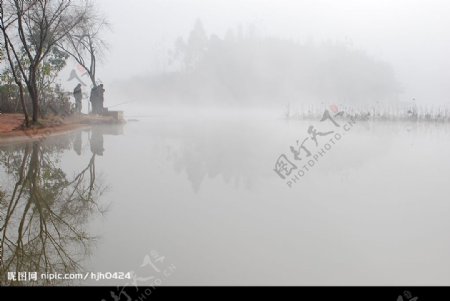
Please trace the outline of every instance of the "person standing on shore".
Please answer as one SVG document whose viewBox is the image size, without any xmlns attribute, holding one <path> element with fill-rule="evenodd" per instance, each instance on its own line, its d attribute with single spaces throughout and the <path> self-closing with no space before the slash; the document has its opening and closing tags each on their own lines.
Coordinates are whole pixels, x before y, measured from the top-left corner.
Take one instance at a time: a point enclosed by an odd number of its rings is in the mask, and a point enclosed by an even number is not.
<svg viewBox="0 0 450 301">
<path fill-rule="evenodd" d="M 102 114 L 104 111 L 104 96 L 105 90 L 103 84 L 100 84 L 97 90 L 98 104 L 98 114 Z"/>
<path fill-rule="evenodd" d="M 90 100 L 92 108 L 92 114 L 98 114 L 98 91 L 97 93 L 98 88 L 99 87 L 95 86 L 91 89 Z"/>
<path fill-rule="evenodd" d="M 78 84 L 75 88 L 73 92 L 73 93 L 75 100 L 75 109 L 77 113 L 81 113 L 82 107 L 82 93 L 81 84 Z"/>
</svg>

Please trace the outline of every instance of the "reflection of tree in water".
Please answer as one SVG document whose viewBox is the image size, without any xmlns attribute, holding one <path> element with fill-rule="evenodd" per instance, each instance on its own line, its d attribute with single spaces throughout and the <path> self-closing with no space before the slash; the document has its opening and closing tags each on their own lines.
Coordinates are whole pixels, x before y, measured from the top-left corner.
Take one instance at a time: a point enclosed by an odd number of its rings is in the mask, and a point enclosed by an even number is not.
<svg viewBox="0 0 450 301">
<path fill-rule="evenodd" d="M 163 129 L 158 129 L 152 133 L 153 139 L 160 138 L 155 144 L 159 147 L 167 144 L 168 159 L 172 162 L 177 173 L 185 173 L 194 191 L 199 192 L 204 181 L 220 177 L 225 183 L 247 189 L 256 188 L 261 180 L 280 181 L 271 168 L 278 156 L 284 152 L 289 158 L 299 166 L 307 164 L 307 158 L 303 158 L 303 162 L 296 162 L 288 147 L 295 143 L 295 138 L 302 139 L 309 137 L 307 130 L 310 125 L 317 124 L 321 125 L 319 121 L 294 124 L 297 135 L 292 138 L 284 137 L 289 128 L 283 124 L 270 124 L 266 125 L 260 122 L 253 123 L 249 121 L 229 121 L 223 122 L 208 122 L 206 127 L 204 122 L 189 122 Z M 406 131 L 404 123 L 396 125 L 379 123 L 373 125 L 366 123 L 357 123 L 354 129 L 335 147 L 321 160 L 316 169 L 318 173 L 329 173 L 344 172 L 362 167 L 369 162 L 386 155 L 392 146 L 396 136 L 388 133 L 401 133 Z M 318 147 L 314 145 L 308 147 L 313 154 L 317 154 L 330 139 L 322 139 Z M 320 181 L 321 174 L 310 179 Z M 317 127 L 323 129 L 333 129 L 324 127 Z"/>
<path fill-rule="evenodd" d="M 192 123 L 182 129 L 167 133 L 166 137 L 173 138 L 177 142 L 169 146 L 169 160 L 173 162 L 175 171 L 179 173 L 185 173 L 195 192 L 199 192 L 203 182 L 208 179 L 215 179 L 219 177 L 226 183 L 238 188 L 251 189 L 257 179 L 271 172 L 262 163 L 269 152 L 266 146 L 267 141 L 264 137 L 264 133 L 257 131 L 245 122 L 236 121 L 227 123 L 213 122 L 206 127 L 202 124 Z"/>
<path fill-rule="evenodd" d="M 98 199 L 104 189 L 96 182 L 95 173 L 95 159 L 97 154 L 93 153 L 86 167 L 70 180 L 65 173 L 58 165 L 60 158 L 60 153 L 67 149 L 67 138 L 58 139 L 57 144 L 47 141 L 34 143 L 10 150 L 0 150 L 0 165 L 13 184 L 6 189 L 0 187 L 0 230 L 3 264 L 0 268 L 0 283 L 4 285 L 23 285 L 62 284 L 63 281 L 51 281 L 38 278 L 38 282 L 8 282 L 7 277 L 7 272 L 26 272 L 51 273 L 75 273 L 81 269 L 80 263 L 87 255 L 94 238 L 86 232 L 85 226 L 92 214 L 102 211 L 98 204 Z M 73 145 L 76 152 L 81 154 L 80 137 L 75 134 Z"/>
</svg>

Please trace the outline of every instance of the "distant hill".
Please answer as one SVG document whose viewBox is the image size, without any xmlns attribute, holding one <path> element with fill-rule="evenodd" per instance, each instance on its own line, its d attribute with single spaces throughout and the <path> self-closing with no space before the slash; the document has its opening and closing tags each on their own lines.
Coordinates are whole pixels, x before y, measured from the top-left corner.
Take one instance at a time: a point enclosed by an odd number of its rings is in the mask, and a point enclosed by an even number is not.
<svg viewBox="0 0 450 301">
<path fill-rule="evenodd" d="M 179 38 L 170 52 L 172 71 L 165 73 L 137 79 L 123 84 L 128 96 L 136 99 L 141 98 L 153 103 L 216 104 L 242 104 L 250 105 L 273 104 L 284 104 L 291 102 L 316 103 L 326 101 L 335 101 L 349 103 L 371 103 L 377 101 L 385 102 L 395 101 L 401 90 L 391 67 L 388 63 L 374 59 L 361 50 L 356 50 L 344 44 L 335 42 L 321 43 L 308 42 L 302 43 L 274 37 L 261 37 L 250 31 L 246 33 L 230 30 L 222 39 L 216 35 L 207 35 L 199 20 L 186 40 Z"/>
</svg>

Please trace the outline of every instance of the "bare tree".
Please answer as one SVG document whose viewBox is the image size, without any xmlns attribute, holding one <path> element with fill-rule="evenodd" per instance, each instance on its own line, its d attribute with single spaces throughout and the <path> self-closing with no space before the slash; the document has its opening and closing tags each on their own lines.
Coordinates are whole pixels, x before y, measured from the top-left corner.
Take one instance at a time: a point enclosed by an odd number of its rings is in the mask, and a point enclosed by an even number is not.
<svg viewBox="0 0 450 301">
<path fill-rule="evenodd" d="M 10 66 L 15 66 L 15 73 L 16 83 L 20 86 L 18 82 L 24 82 L 30 96 L 32 103 L 32 122 L 36 123 L 40 115 L 39 110 L 39 106 L 38 71 L 44 59 L 60 41 L 72 31 L 78 24 L 83 23 L 89 7 L 88 1 L 82 0 L 78 1 L 64 0 L 0 0 L 1 18 L 1 30 L 3 34 L 5 45 L 8 49 Z"/>
<path fill-rule="evenodd" d="M 97 87 L 97 63 L 104 53 L 107 48 L 107 45 L 102 36 L 105 31 L 111 27 L 107 20 L 98 14 L 91 5 L 87 14 L 83 20 L 79 23 L 58 43 L 58 47 L 71 56 L 86 72 L 89 76 L 93 87 Z"/>
<path fill-rule="evenodd" d="M 16 68 L 16 65 L 11 52 L 14 52 L 15 56 L 17 56 L 17 53 L 15 53 L 15 48 L 10 46 L 12 41 L 10 40 L 7 32 L 8 28 L 13 22 L 14 19 L 13 16 L 5 17 L 4 5 L 3 0 L 0 0 L 0 29 L 2 33 L 3 37 L 3 42 L 5 51 L 9 64 L 13 78 L 19 89 L 19 99 L 21 104 L 25 119 L 25 126 L 28 127 L 29 125 L 29 118 L 24 98 L 24 88 L 21 76 Z"/>
</svg>

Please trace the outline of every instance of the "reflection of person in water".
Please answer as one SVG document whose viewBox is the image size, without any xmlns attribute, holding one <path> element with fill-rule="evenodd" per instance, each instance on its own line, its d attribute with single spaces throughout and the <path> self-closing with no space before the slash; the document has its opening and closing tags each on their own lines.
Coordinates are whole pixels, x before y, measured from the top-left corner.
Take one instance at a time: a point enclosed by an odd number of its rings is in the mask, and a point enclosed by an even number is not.
<svg viewBox="0 0 450 301">
<path fill-rule="evenodd" d="M 81 155 L 82 147 L 82 133 L 80 130 L 76 135 L 73 144 L 73 148 L 76 153 L 80 156 Z"/>
<path fill-rule="evenodd" d="M 90 144 L 91 152 L 96 155 L 103 156 L 104 150 L 104 145 L 103 134 L 100 128 L 95 128 L 95 126 L 92 130 L 92 136 L 91 134 Z"/>
</svg>

